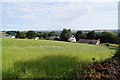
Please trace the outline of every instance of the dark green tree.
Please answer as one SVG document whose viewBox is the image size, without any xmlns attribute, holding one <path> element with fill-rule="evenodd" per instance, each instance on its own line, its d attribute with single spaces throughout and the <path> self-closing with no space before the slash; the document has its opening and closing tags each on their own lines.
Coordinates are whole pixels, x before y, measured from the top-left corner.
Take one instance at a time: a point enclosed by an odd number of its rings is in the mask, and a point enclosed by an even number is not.
<svg viewBox="0 0 120 80">
<path fill-rule="evenodd" d="M 68 41 L 68 40 L 72 35 L 72 33 L 70 29 L 68 29 L 68 30 L 64 28 L 60 35 L 60 40 L 64 41 Z"/>
<path fill-rule="evenodd" d="M 113 57 L 119 57 L 120 59 L 120 43 L 119 46 L 116 52 Z"/>
<path fill-rule="evenodd" d="M 87 33 L 86 36 L 87 39 L 95 39 L 96 35 L 97 34 L 93 31 L 91 31 Z"/>
<path fill-rule="evenodd" d="M 48 32 L 43 32 L 42 34 L 44 39 L 49 39 Z"/>
<path fill-rule="evenodd" d="M 56 36 L 56 33 L 53 31 L 49 32 L 48 35 L 49 37 L 54 36 Z"/>
<path fill-rule="evenodd" d="M 6 34 L 13 36 L 15 36 L 18 31 L 6 31 Z"/>
<path fill-rule="evenodd" d="M 118 39 L 118 35 L 112 32 L 103 32 L 102 34 L 101 32 L 100 39 L 101 43 L 117 43 Z"/>
<path fill-rule="evenodd" d="M 17 38 L 21 38 L 22 39 L 26 38 L 26 33 L 24 32 L 18 32 L 20 31 L 17 32 L 15 37 Z"/>
<path fill-rule="evenodd" d="M 82 38 L 83 38 L 83 34 L 82 31 L 77 31 L 75 34 L 76 41 L 77 41 Z"/>
<path fill-rule="evenodd" d="M 69 28 L 67 34 L 68 34 L 67 38 L 69 39 L 72 35 L 72 33 L 70 29 Z"/>
<path fill-rule="evenodd" d="M 28 31 L 26 34 L 27 38 L 30 39 L 34 39 L 37 35 L 34 31 Z"/>
<path fill-rule="evenodd" d="M 42 32 L 36 32 L 37 37 L 43 37 Z"/>
</svg>

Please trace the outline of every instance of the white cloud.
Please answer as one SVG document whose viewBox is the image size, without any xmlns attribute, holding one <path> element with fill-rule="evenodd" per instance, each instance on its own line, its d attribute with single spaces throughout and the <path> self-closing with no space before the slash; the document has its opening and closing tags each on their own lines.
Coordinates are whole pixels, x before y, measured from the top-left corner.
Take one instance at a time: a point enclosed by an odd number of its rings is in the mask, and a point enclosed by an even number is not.
<svg viewBox="0 0 120 80">
<path fill-rule="evenodd" d="M 3 0 L 0 2 L 118 2 L 120 0 L 85 0 L 87 1 L 83 0 Z"/>
<path fill-rule="evenodd" d="M 21 15 L 17 17 L 20 19 L 26 20 L 30 20 L 31 18 L 31 20 L 35 18 L 34 16 L 28 15 Z"/>
<path fill-rule="evenodd" d="M 95 2 L 60 2 L 56 3 L 58 2 L 52 3 L 54 2 L 40 2 L 36 3 L 36 2 L 31 3 L 33 2 L 23 3 L 25 2 L 20 3 L 14 2 L 16 3 L 3 3 L 3 17 L 5 18 L 4 23 L 5 24 L 11 23 L 11 24 L 15 23 L 17 27 L 17 25 L 18 25 L 25 26 L 23 25 L 37 26 L 32 28 L 35 29 L 38 25 L 38 29 L 55 29 L 57 25 L 58 26 L 63 26 L 58 28 L 60 29 L 65 26 L 67 26 L 71 28 L 72 29 L 89 28 L 93 29 L 92 27 L 96 28 L 96 26 L 99 26 L 99 28 L 103 28 L 103 26 L 108 26 L 108 28 L 111 26 L 116 26 L 117 24 L 117 3 L 111 2 L 101 2 L 103 3 Z M 23 27 L 26 29 L 28 28 Z M 32 27 L 27 27 L 30 28 Z"/>
</svg>

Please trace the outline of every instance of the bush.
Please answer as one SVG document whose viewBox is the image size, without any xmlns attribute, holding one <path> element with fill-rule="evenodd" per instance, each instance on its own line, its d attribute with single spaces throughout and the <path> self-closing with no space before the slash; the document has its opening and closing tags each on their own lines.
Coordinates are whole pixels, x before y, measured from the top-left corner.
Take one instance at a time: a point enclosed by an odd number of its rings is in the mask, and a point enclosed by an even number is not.
<svg viewBox="0 0 120 80">
<path fill-rule="evenodd" d="M 117 43 L 118 41 L 118 35 L 114 33 L 110 32 L 104 32 L 100 35 L 99 39 L 100 38 L 101 43 Z"/>
<path fill-rule="evenodd" d="M 53 39 L 59 41 L 61 39 L 58 38 Z"/>
<path fill-rule="evenodd" d="M 110 46 L 109 43 L 105 43 L 105 46 Z"/>
<path fill-rule="evenodd" d="M 17 32 L 15 37 L 17 38 L 21 38 L 22 39 L 26 38 L 26 33 L 24 32 L 18 32 L 20 31 Z"/>
<path fill-rule="evenodd" d="M 30 39 L 35 39 L 33 38 L 37 37 L 37 33 L 36 33 L 33 31 L 28 31 L 26 34 L 27 38 Z"/>
<path fill-rule="evenodd" d="M 116 52 L 113 57 L 117 57 L 120 58 L 120 44 Z"/>
<path fill-rule="evenodd" d="M 72 33 L 70 29 L 66 30 L 68 29 L 63 29 L 63 30 L 60 35 L 60 40 L 63 41 L 68 41 L 68 40 L 72 35 Z"/>
</svg>

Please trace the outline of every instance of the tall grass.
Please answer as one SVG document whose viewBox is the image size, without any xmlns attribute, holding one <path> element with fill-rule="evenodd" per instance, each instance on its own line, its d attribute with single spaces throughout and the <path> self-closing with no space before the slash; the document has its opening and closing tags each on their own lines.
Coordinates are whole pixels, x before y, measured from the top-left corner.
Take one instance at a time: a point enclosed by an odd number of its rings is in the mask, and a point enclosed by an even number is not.
<svg viewBox="0 0 120 80">
<path fill-rule="evenodd" d="M 93 57 L 97 59 L 96 60 L 100 61 L 99 60 L 107 58 L 111 56 L 115 51 L 116 50 L 109 49 L 106 47 L 99 46 L 93 45 L 76 43 L 62 42 L 58 41 L 42 40 L 36 40 L 10 39 L 3 39 L 2 42 L 2 71 L 3 75 L 1 75 L 5 78 L 28 78 L 26 77 L 35 78 L 60 78 L 64 75 L 66 75 L 69 73 L 73 72 L 72 70 L 75 68 L 78 63 L 79 63 L 81 67 L 88 64 L 88 63 L 92 63 L 92 59 Z"/>
</svg>

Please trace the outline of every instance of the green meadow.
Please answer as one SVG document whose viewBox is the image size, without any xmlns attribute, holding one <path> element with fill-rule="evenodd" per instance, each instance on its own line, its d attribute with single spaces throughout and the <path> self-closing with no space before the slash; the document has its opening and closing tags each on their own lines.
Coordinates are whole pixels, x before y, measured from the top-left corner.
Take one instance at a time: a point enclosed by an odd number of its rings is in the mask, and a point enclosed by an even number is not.
<svg viewBox="0 0 120 80">
<path fill-rule="evenodd" d="M 107 58 L 112 56 L 112 55 L 115 51 L 114 49 L 110 49 L 104 46 L 99 46 L 87 44 L 77 43 L 63 42 L 59 41 L 43 40 L 39 40 L 21 39 L 2 39 L 2 77 L 5 78 L 61 78 L 66 75 L 71 74 L 75 69 L 78 64 L 79 64 L 79 68 L 80 70 L 80 67 L 82 72 L 82 67 L 90 64 L 93 63 L 92 57 L 93 58 L 94 58 L 98 61 L 103 60 Z"/>
</svg>

